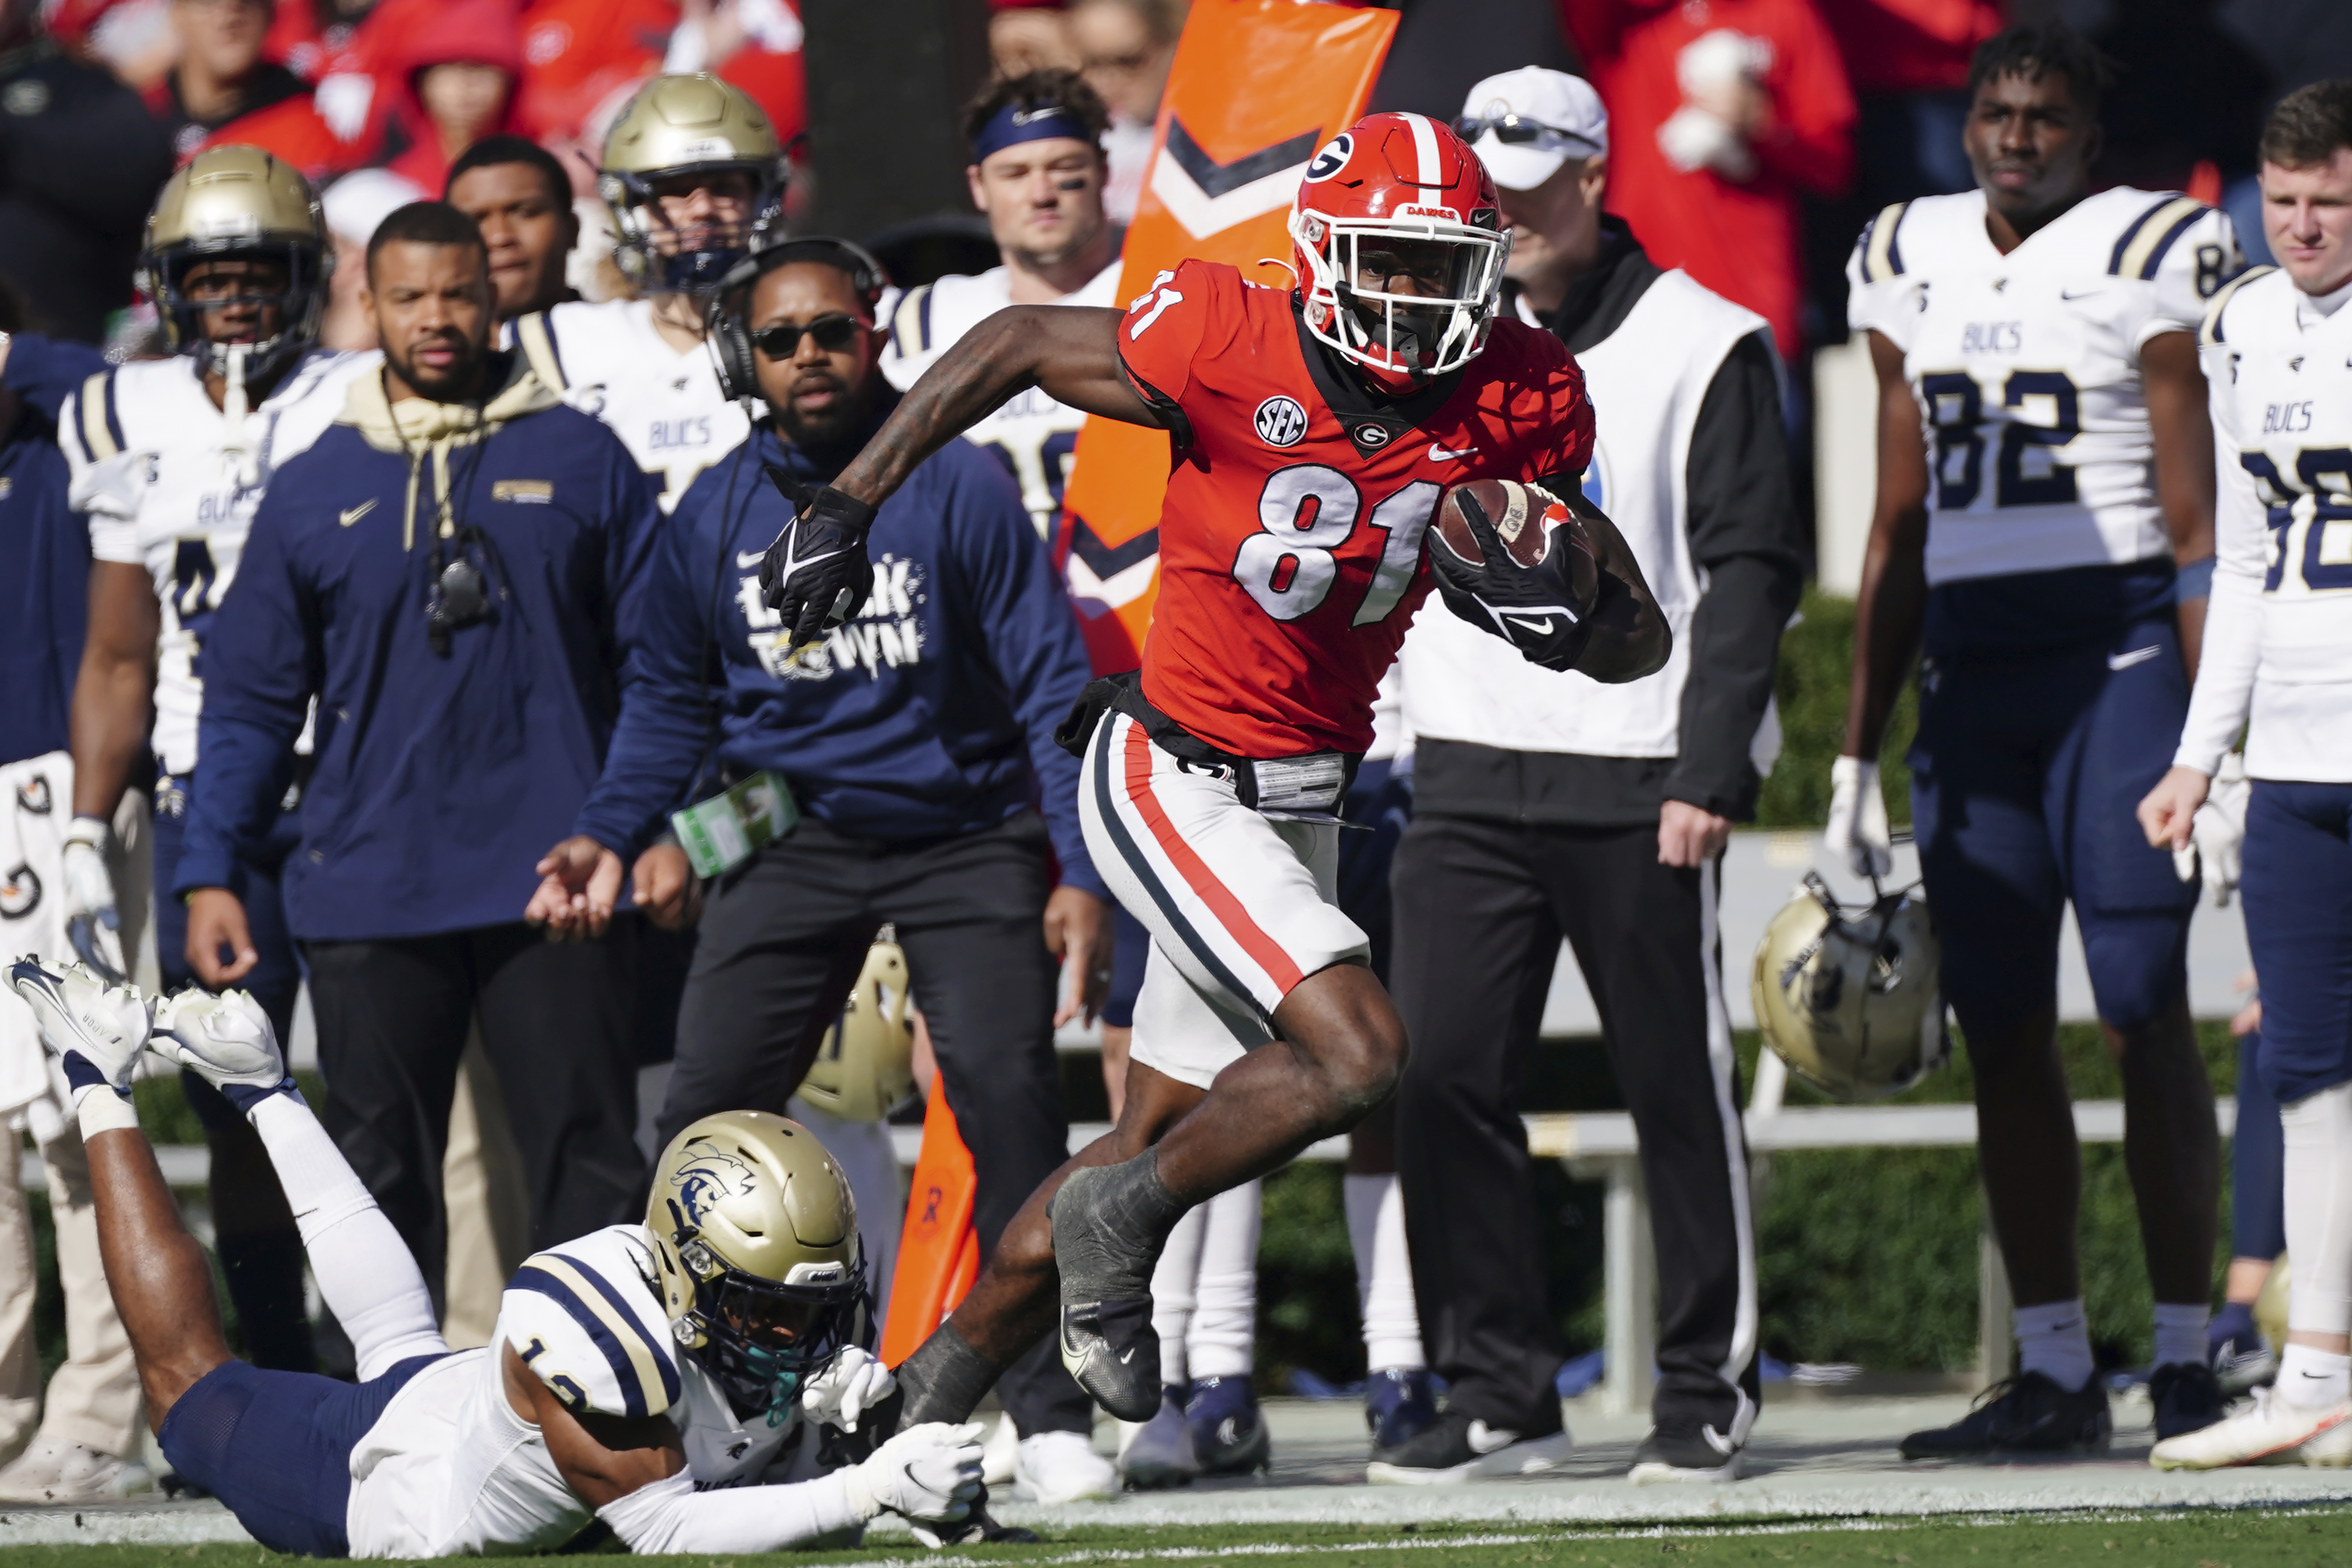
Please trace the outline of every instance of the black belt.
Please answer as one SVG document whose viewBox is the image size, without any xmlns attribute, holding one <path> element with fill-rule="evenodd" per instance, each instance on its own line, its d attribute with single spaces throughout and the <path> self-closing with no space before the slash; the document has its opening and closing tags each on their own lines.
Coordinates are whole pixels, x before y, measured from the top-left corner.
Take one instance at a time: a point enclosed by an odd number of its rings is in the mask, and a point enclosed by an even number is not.
<svg viewBox="0 0 2352 1568">
<path fill-rule="evenodd" d="M 1154 705 L 1140 691 L 1140 671 L 1130 671 L 1090 681 L 1053 738 L 1072 755 L 1083 758 L 1097 726 L 1107 712 L 1122 712 L 1142 727 L 1150 740 L 1190 771 L 1205 771 L 1234 784 L 1240 804 L 1270 817 L 1315 822 L 1339 822 L 1339 807 L 1361 760 L 1361 753 L 1324 751 L 1278 758 L 1255 759 L 1226 752 L 1200 739 Z"/>
</svg>

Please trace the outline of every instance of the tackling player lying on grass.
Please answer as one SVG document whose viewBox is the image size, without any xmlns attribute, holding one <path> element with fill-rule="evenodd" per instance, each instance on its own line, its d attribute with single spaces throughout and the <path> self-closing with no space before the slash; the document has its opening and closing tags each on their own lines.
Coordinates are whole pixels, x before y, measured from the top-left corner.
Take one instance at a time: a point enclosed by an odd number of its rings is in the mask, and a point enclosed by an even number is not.
<svg viewBox="0 0 2352 1568">
<path fill-rule="evenodd" d="M 1025 387 L 1105 417 L 1170 431 L 1176 459 L 1160 524 L 1161 591 L 1140 675 L 1096 683 L 1063 736 L 1087 757 L 1080 800 L 1094 862 L 1153 937 L 1119 1124 L 1043 1184 L 1005 1233 L 970 1297 L 903 1368 L 907 1421 L 969 1412 L 1000 1369 L 1055 1326 L 1057 1279 L 1062 1356 L 1085 1388 L 1120 1418 L 1149 1418 L 1161 1397 L 1149 1287 L 1156 1257 L 1183 1211 L 1353 1126 L 1392 1092 L 1407 1047 L 1403 1030 L 1335 895 L 1338 800 L 1370 735 L 1371 699 L 1433 576 L 1449 606 L 1549 668 L 1624 682 L 1663 667 L 1672 637 L 1629 549 L 1577 487 L 1591 449 L 1591 415 L 1575 363 L 1555 338 L 1496 315 L 1504 254 L 1493 184 L 1474 153 L 1445 127 L 1412 114 L 1364 120 L 1311 162 L 1291 217 L 1297 289 L 1249 286 L 1234 268 L 1188 261 L 1121 312 L 1066 307 L 1004 310 L 962 338 L 918 382 L 864 451 L 779 537 L 762 576 L 784 625 L 804 638 L 857 609 L 872 582 L 864 535 L 877 508 L 926 457 Z M 1476 479 L 1547 486 L 1579 519 L 1538 495 L 1526 519 L 1546 530 L 1535 565 L 1514 560 L 1494 522 L 1472 521 L 1483 561 L 1422 540 L 1450 485 Z"/>
<path fill-rule="evenodd" d="M 292 1085 L 266 1013 L 244 992 L 151 999 L 74 964 L 59 972 L 26 958 L 8 972 L 72 1089 L 89 1158 L 105 1273 L 132 1346 L 158 1444 L 180 1475 L 220 1500 L 264 1546 L 309 1555 L 431 1557 L 558 1549 L 600 1520 L 638 1552 L 748 1552 L 847 1539 L 884 1509 L 939 1526 L 964 1520 L 980 1490 L 978 1426 L 912 1426 L 877 1445 L 859 1419 L 893 1389 L 891 1374 L 858 1344 L 869 1324 L 854 1206 L 844 1176 L 805 1128 L 761 1112 L 729 1112 L 688 1126 L 656 1164 L 646 1226 L 614 1226 L 530 1258 L 508 1285 L 490 1347 L 452 1354 L 440 1335 L 425 1280 L 398 1237 Z M 231 1356 L 222 1333 L 206 1254 L 184 1228 L 129 1098 L 133 1068 L 147 1049 L 221 1089 L 253 1124 L 289 1195 L 321 1295 L 352 1341 L 360 1382 L 256 1368 Z"/>
</svg>

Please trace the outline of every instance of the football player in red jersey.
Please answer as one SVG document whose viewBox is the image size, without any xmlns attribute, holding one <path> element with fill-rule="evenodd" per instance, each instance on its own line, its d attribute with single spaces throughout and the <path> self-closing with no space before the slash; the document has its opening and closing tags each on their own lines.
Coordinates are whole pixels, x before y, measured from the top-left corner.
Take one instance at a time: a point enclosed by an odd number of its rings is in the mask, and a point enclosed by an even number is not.
<svg viewBox="0 0 2352 1568">
<path fill-rule="evenodd" d="M 1333 901 L 1339 797 L 1370 734 L 1374 690 L 1431 584 L 1422 542 L 1448 486 L 1480 478 L 1542 484 L 1577 511 L 1600 573 L 1572 574 L 1566 510 L 1547 507 L 1549 547 L 1531 567 L 1514 560 L 1488 519 L 1474 521 L 1483 562 L 1434 546 L 1426 557 L 1448 605 L 1544 665 L 1612 682 L 1639 679 L 1665 663 L 1671 637 L 1628 548 L 1577 486 L 1592 447 L 1592 417 L 1578 367 L 1556 338 L 1496 315 L 1505 255 L 1493 184 L 1475 154 L 1442 123 L 1391 112 L 1362 120 L 1310 163 L 1291 216 L 1297 288 L 1252 285 L 1233 267 L 1188 260 L 1125 310 L 1009 308 L 972 331 L 918 382 L 861 456 L 784 531 L 762 572 L 772 601 L 800 637 L 856 611 L 871 585 L 863 534 L 876 509 L 919 461 L 1019 390 L 1032 386 L 1090 413 L 1169 430 L 1175 461 L 1163 510 L 1160 595 L 1139 674 L 1096 683 L 1066 733 L 1087 758 L 1081 805 L 1096 862 L 1153 937 L 1119 1126 L 1047 1181 L 1009 1228 L 969 1298 L 901 1370 L 908 1421 L 962 1418 L 1003 1366 L 1055 1325 L 1057 1274 L 1062 1354 L 1083 1386 L 1116 1415 L 1144 1420 L 1160 1401 L 1149 1283 L 1161 1241 L 1185 1209 L 1350 1127 L 1393 1089 L 1407 1046 L 1397 1015 L 1366 964 L 1366 939 Z"/>
</svg>

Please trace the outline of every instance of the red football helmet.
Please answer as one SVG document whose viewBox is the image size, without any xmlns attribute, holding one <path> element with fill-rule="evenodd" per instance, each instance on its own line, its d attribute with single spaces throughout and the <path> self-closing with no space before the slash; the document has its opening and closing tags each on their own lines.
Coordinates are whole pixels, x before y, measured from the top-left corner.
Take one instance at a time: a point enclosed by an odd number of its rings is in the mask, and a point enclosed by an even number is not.
<svg viewBox="0 0 2352 1568">
<path fill-rule="evenodd" d="M 1510 237 L 1502 230 L 1495 185 L 1475 153 L 1449 127 L 1417 113 L 1387 112 L 1370 115 L 1326 145 L 1308 164 L 1289 219 L 1308 331 L 1386 388 L 1402 393 L 1465 363 L 1484 349 L 1497 307 Z M 1412 292 L 1391 292 L 1398 279 L 1408 279 Z"/>
</svg>

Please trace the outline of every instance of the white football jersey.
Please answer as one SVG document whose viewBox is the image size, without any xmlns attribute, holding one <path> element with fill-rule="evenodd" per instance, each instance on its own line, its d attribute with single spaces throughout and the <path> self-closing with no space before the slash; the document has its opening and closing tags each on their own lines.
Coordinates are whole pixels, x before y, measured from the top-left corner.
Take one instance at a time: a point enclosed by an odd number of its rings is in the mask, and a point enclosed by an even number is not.
<svg viewBox="0 0 2352 1568">
<path fill-rule="evenodd" d="M 994 453 L 1020 484 L 1024 503 L 1042 538 L 1052 541 L 1084 414 L 1029 387 L 965 431 L 965 438 Z M 881 371 L 893 386 L 903 391 L 971 328 L 1011 303 L 1010 269 L 1001 267 L 978 275 L 950 275 L 904 292 L 891 313 L 892 335 L 880 358 Z M 1116 306 L 1120 265 L 1116 259 L 1081 288 L 1055 303 L 1108 308 Z"/>
<path fill-rule="evenodd" d="M 712 349 L 702 342 L 681 353 L 661 336 L 654 322 L 652 302 L 641 300 L 599 303 L 568 302 L 509 323 L 502 341 L 524 351 L 537 374 L 571 405 L 601 420 L 619 437 L 643 471 L 662 480 L 659 502 L 665 513 L 673 509 L 698 475 L 747 437 L 751 422 L 742 405 L 725 397 Z"/>
<path fill-rule="evenodd" d="M 2118 187 L 2087 197 L 2003 256 L 1988 237 L 1983 193 L 1928 197 L 1885 207 L 1864 232 L 1848 264 L 1850 325 L 1881 332 L 1905 353 L 1907 375 L 1922 410 L 1931 472 L 1926 569 L 1929 584 L 2132 562 L 2170 554 L 2155 487 L 2153 443 L 2138 363 L 2142 346 L 2161 332 L 2195 331 L 2210 297 L 2242 265 L 2229 218 L 2184 196 Z"/>
<path fill-rule="evenodd" d="M 205 392 L 199 362 L 189 356 L 131 363 L 89 377 L 60 410 L 59 435 L 72 474 L 71 503 L 88 517 L 94 560 L 145 567 L 161 603 L 152 744 L 165 773 L 182 776 L 195 767 L 202 693 L 201 656 L 207 622 L 230 587 L 253 516 L 277 468 L 309 447 L 342 411 L 349 384 L 359 374 L 374 374 L 382 356 L 371 353 L 313 353 L 235 428 Z"/>
<path fill-rule="evenodd" d="M 572 1410 L 626 1417 L 668 1414 L 679 1432 L 697 1490 L 809 1479 L 817 1476 L 818 1429 L 793 1406 L 781 1425 L 744 1425 L 718 1384 L 693 1359 L 679 1352 L 656 1289 L 652 1241 L 640 1225 L 617 1225 L 528 1258 L 507 1286 L 490 1347 L 449 1357 L 425 1369 L 397 1394 L 353 1450 L 347 1527 L 353 1556 L 435 1557 L 546 1550 L 568 1541 L 588 1524 L 594 1512 L 562 1479 L 539 1429 L 516 1415 L 506 1395 L 499 1347 L 509 1344 Z"/>
<path fill-rule="evenodd" d="M 2243 725 L 2247 773 L 2258 779 L 2352 784 L 2352 308 L 2324 314 L 2283 272 L 2262 268 L 2224 289 L 2206 318 L 2201 345 L 2218 451 L 2217 563 L 2199 672 L 2177 762 L 2212 773 Z"/>
</svg>

